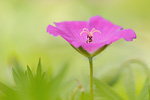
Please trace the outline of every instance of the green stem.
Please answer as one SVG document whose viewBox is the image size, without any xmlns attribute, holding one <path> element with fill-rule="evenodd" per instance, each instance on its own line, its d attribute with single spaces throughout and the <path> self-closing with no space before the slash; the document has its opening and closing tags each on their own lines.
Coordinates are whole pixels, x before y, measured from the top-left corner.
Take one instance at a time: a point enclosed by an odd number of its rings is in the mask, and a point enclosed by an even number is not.
<svg viewBox="0 0 150 100">
<path fill-rule="evenodd" d="M 91 58 L 87 58 L 89 59 L 90 69 L 90 90 L 91 100 L 95 100 L 93 98 L 93 64 L 92 57 L 89 57 Z"/>
</svg>

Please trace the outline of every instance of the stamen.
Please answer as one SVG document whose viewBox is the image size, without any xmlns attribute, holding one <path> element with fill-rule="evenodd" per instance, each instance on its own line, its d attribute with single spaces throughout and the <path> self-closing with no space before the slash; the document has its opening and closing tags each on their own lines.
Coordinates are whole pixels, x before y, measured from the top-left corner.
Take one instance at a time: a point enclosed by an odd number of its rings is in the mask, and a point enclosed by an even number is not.
<svg viewBox="0 0 150 100">
<path fill-rule="evenodd" d="M 92 38 L 94 33 L 97 32 L 101 34 L 102 33 L 98 30 L 94 30 L 96 29 L 94 28 L 89 32 L 90 31 L 86 28 L 84 28 L 80 34 L 81 35 L 84 33 L 88 34 L 87 35 L 88 41 L 87 39 L 86 43 L 89 43 L 93 41 Z"/>
<path fill-rule="evenodd" d="M 91 31 L 91 32 L 95 31 L 95 29 L 94 27 Z"/>
<path fill-rule="evenodd" d="M 85 31 L 89 31 L 88 32 L 90 31 L 86 28 L 82 29 Z"/>
<path fill-rule="evenodd" d="M 82 32 L 79 34 L 82 35 L 82 33 L 87 33 L 89 36 L 90 33 L 87 28 L 84 28 Z"/>
<path fill-rule="evenodd" d="M 89 30 L 86 28 L 84 28 L 80 34 L 81 36 L 83 33 L 87 33 L 87 35 L 92 36 L 93 36 L 93 33 L 97 32 L 101 34 L 102 33 L 98 30 L 95 30 L 95 28 L 92 29 L 90 33 Z"/>
<path fill-rule="evenodd" d="M 98 30 L 94 30 L 96 29 L 94 27 L 90 33 L 92 34 L 96 32 L 97 32 L 101 34 L 102 33 Z"/>
<path fill-rule="evenodd" d="M 80 36 L 84 33 L 85 33 L 89 34 L 90 33 L 86 31 L 82 31 L 80 34 Z"/>
</svg>

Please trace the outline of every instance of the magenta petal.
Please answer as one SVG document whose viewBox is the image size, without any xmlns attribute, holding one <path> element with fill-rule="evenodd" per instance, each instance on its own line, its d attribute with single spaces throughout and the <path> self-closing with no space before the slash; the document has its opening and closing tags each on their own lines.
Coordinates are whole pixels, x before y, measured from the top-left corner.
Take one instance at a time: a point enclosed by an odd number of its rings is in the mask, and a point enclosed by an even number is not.
<svg viewBox="0 0 150 100">
<path fill-rule="evenodd" d="M 86 39 L 86 37 L 85 36 L 81 36 L 80 33 L 82 32 L 83 28 L 87 28 L 87 22 L 85 21 L 72 21 L 68 22 L 70 21 L 64 21 L 66 22 L 54 23 L 56 26 L 58 28 L 62 31 L 69 35 L 77 41 L 85 41 Z"/>
<path fill-rule="evenodd" d="M 93 53 L 94 52 L 105 45 L 105 43 L 103 42 L 99 43 L 92 43 L 86 44 L 88 43 L 83 43 L 81 46 L 87 51 L 90 53 Z"/>
<path fill-rule="evenodd" d="M 110 44 L 122 38 L 127 41 L 133 41 L 131 40 L 136 39 L 136 35 L 134 31 L 131 29 L 123 29 L 125 30 L 121 30 L 108 37 L 106 41 L 105 39 L 106 42 Z"/>
<path fill-rule="evenodd" d="M 77 48 L 81 45 L 77 42 L 75 41 L 74 40 L 74 39 L 67 34 L 62 31 L 59 29 L 51 25 L 48 25 L 47 30 L 48 33 L 54 35 L 52 36 L 56 36 L 60 35 L 62 37 L 71 44 Z"/>
<path fill-rule="evenodd" d="M 110 35 L 110 36 L 105 39 L 107 40 L 103 40 L 103 43 L 102 41 L 98 43 L 83 43 L 81 46 L 86 50 L 91 53 L 94 52 L 105 45 L 108 45 L 122 38 L 126 40 L 127 41 L 131 41 L 136 38 L 136 36 L 135 32 L 131 29 L 123 29 L 125 30 L 121 30 L 115 33 Z"/>
<path fill-rule="evenodd" d="M 65 33 L 55 27 L 51 25 L 48 25 L 47 30 L 48 33 L 54 35 L 52 36 L 57 36 L 62 34 L 66 34 Z"/>
<path fill-rule="evenodd" d="M 136 33 L 131 29 L 123 29 L 125 30 L 120 30 L 120 31 L 116 33 L 121 34 L 120 36 L 122 36 L 122 38 L 123 38 L 127 41 L 133 41 L 131 40 L 136 39 Z"/>
<path fill-rule="evenodd" d="M 100 16 L 93 16 L 95 17 L 91 17 L 88 22 L 88 29 L 91 30 L 94 28 L 97 30 L 101 31 L 101 34 L 94 37 L 98 37 L 94 40 L 96 40 L 96 42 L 100 41 L 98 42 L 102 41 L 108 37 L 113 33 L 117 32 L 118 30 L 122 29 L 122 27 L 114 24 L 109 21 L 105 19 Z"/>
<path fill-rule="evenodd" d="M 93 16 L 95 17 L 91 17 L 88 22 L 88 29 L 91 30 L 94 28 L 97 30 L 101 31 L 103 35 L 114 32 L 118 30 L 122 29 L 122 27 L 114 24 L 109 21 L 105 19 L 100 16 Z"/>
<path fill-rule="evenodd" d="M 66 39 L 72 40 L 72 38 L 70 36 L 59 29 L 51 25 L 48 25 L 47 30 L 48 33 L 53 35 L 54 36 L 58 36 L 59 35 Z"/>
</svg>

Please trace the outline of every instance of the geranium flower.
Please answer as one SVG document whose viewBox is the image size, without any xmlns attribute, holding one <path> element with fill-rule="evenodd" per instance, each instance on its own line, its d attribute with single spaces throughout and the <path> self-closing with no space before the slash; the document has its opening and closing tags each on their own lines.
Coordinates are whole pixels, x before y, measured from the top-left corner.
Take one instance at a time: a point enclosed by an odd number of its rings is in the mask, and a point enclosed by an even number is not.
<svg viewBox="0 0 150 100">
<path fill-rule="evenodd" d="M 136 36 L 135 32 L 131 29 L 124 29 L 120 26 L 116 25 L 105 19 L 100 16 L 93 16 L 95 17 L 91 17 L 88 22 L 86 21 L 67 21 L 56 23 L 55 21 L 54 23 L 56 27 L 52 26 L 53 25 L 48 25 L 47 30 L 48 33 L 54 35 L 52 36 L 57 36 L 59 35 L 65 39 L 67 41 L 80 53 L 87 57 L 92 57 L 96 55 L 102 51 L 109 45 L 118 40 L 123 38 L 123 39 L 127 41 L 131 41 L 136 38 Z"/>
<path fill-rule="evenodd" d="M 93 62 L 92 58 L 101 52 L 109 45 L 118 40 L 123 38 L 123 39 L 127 41 L 131 41 L 136 38 L 136 36 L 135 32 L 131 29 L 124 29 L 120 26 L 116 25 L 105 19 L 100 16 L 93 16 L 95 17 L 91 17 L 88 22 L 86 21 L 68 21 L 56 23 L 54 23 L 56 27 L 52 26 L 53 25 L 48 25 L 47 30 L 47 32 L 53 35 L 53 36 L 57 36 L 59 35 L 62 37 L 71 44 L 71 46 L 84 56 L 88 57 L 89 61 L 90 69 L 90 90 L 91 100 L 94 100 L 93 93 Z"/>
</svg>

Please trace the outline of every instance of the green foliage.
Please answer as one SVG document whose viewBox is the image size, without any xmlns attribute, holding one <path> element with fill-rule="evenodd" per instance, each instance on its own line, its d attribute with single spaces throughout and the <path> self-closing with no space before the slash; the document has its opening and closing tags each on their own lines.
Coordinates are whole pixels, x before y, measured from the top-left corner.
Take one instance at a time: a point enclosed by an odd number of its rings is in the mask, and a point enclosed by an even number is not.
<svg viewBox="0 0 150 100">
<path fill-rule="evenodd" d="M 43 74 L 42 70 L 41 65 L 41 61 L 39 58 L 39 62 L 37 68 L 36 75 L 35 73 L 34 75 L 29 66 L 27 66 L 27 70 L 24 72 L 22 68 L 18 63 L 17 61 L 13 61 L 14 67 L 12 70 L 14 79 L 16 84 L 15 88 L 9 87 L 1 83 L 0 84 L 0 90 L 2 93 L 2 95 L 0 95 L 0 100 L 66 100 L 68 99 L 64 99 L 66 98 L 61 99 L 61 95 L 65 95 L 64 94 L 61 90 L 65 89 L 62 78 L 63 79 L 64 79 L 67 68 L 67 64 L 66 66 L 65 64 L 63 68 L 58 75 L 50 79 L 47 76 L 45 72 Z"/>
<path fill-rule="evenodd" d="M 126 62 L 122 65 L 122 69 L 123 68 L 127 69 L 126 74 L 124 80 L 124 85 L 125 91 L 128 97 L 128 100 L 150 100 L 149 93 L 150 95 L 150 88 L 149 90 L 150 85 L 150 81 L 149 70 L 148 66 L 143 62 L 139 60 L 135 59 L 131 59 L 133 60 L 130 60 Z M 137 97 L 135 93 L 136 91 L 136 87 L 135 89 L 136 85 L 135 78 L 134 79 L 133 71 L 131 69 L 131 64 L 135 64 L 133 63 L 138 64 L 143 68 L 145 72 L 147 77 L 144 85 L 143 88 L 140 93 L 138 97 Z"/>
<path fill-rule="evenodd" d="M 136 100 L 136 88 L 135 79 L 131 69 L 131 67 L 127 67 L 125 73 L 126 71 L 125 75 L 123 83 L 124 83 L 124 88 L 128 98 L 130 99 L 128 100 Z"/>
<path fill-rule="evenodd" d="M 95 89 L 94 92 L 94 100 L 150 100 L 149 97 L 149 71 L 147 65 L 141 61 L 136 59 L 132 59 L 124 63 L 120 66 L 120 71 L 119 69 L 117 73 L 116 71 L 115 77 L 114 75 L 110 80 L 105 82 L 105 79 L 100 79 L 94 78 Z M 136 84 L 137 84 L 134 76 L 135 76 L 131 67 L 133 67 L 130 65 L 134 64 L 134 63 L 141 66 L 144 70 L 147 76 L 147 78 L 143 87 L 138 95 L 136 93 Z M 123 73 L 124 78 L 123 76 L 122 79 L 123 77 L 122 81 L 124 90 L 124 93 L 125 97 L 121 95 L 120 95 L 119 91 L 116 91 L 113 87 L 118 81 L 121 77 Z M 74 100 L 90 100 L 90 97 L 89 92 L 85 91 L 83 99 L 79 98 L 81 97 L 81 92 L 76 94 L 76 98 Z M 109 77 L 107 75 L 105 76 Z M 107 74 L 109 73 L 105 73 Z"/>
<path fill-rule="evenodd" d="M 142 90 L 141 91 L 139 95 L 138 100 L 149 100 L 149 96 L 148 93 L 149 95 L 148 88 L 149 79 L 147 78 L 144 85 Z"/>
<path fill-rule="evenodd" d="M 27 70 L 25 71 L 21 68 L 24 68 L 16 61 L 18 60 L 13 60 L 12 62 L 14 66 L 12 69 L 13 75 L 14 80 L 16 84 L 15 86 L 8 86 L 2 83 L 0 83 L 0 100 L 90 100 L 90 97 L 89 90 L 83 89 L 87 87 L 83 87 L 81 83 L 77 80 L 78 85 L 76 87 L 72 86 L 70 89 L 69 84 L 70 84 L 69 80 L 65 81 L 64 80 L 66 76 L 66 72 L 68 68 L 66 63 L 57 75 L 48 77 L 47 72 L 43 72 L 42 69 L 41 63 L 41 59 L 39 59 L 39 60 L 35 74 L 27 64 Z M 126 62 L 125 62 L 116 73 L 108 82 L 103 79 L 100 79 L 94 78 L 94 85 L 95 83 L 94 90 L 94 100 L 149 100 L 149 74 L 148 67 L 142 62 L 138 60 L 130 60 Z M 147 77 L 143 86 L 143 87 L 138 95 L 136 93 L 136 82 L 133 71 L 131 68 L 131 64 L 132 64 L 135 63 L 141 65 L 144 70 L 146 71 Z M 113 87 L 118 81 L 121 77 L 123 71 L 124 72 L 122 82 L 123 82 L 124 92 L 127 98 L 123 97 L 125 96 L 120 95 L 119 91 L 116 91 Z"/>
<path fill-rule="evenodd" d="M 100 80 L 96 79 L 94 79 L 97 91 L 96 93 L 97 93 L 98 100 L 125 100 L 123 98 L 112 89 L 110 88 L 112 87 L 110 87 L 106 84 Z"/>
</svg>

